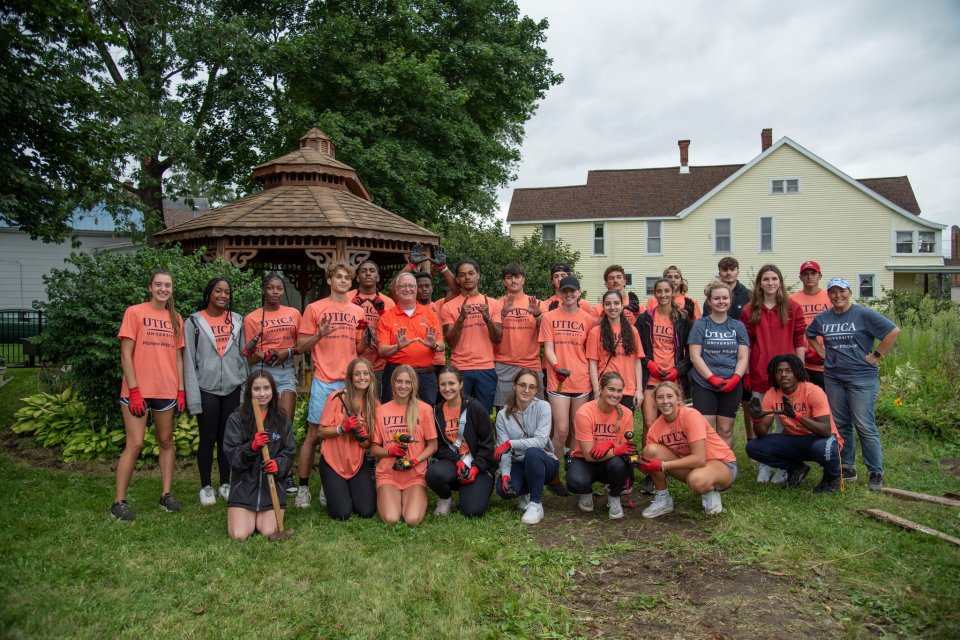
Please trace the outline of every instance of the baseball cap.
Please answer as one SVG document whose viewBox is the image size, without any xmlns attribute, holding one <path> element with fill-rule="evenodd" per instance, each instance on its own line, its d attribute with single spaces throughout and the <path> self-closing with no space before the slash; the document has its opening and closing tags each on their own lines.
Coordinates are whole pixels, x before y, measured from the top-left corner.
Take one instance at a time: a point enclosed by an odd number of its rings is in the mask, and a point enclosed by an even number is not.
<svg viewBox="0 0 960 640">
<path fill-rule="evenodd" d="M 562 291 L 565 289 L 573 289 L 580 290 L 580 285 L 579 281 L 576 277 L 572 276 L 568 276 L 560 280 L 559 286 L 559 290 Z"/>
<path fill-rule="evenodd" d="M 837 287 L 843 288 L 851 291 L 851 285 L 846 279 L 837 277 L 830 280 L 827 286 L 827 290 Z"/>
<path fill-rule="evenodd" d="M 551 269 L 551 275 L 555 273 L 560 272 L 569 273 L 573 271 L 572 267 L 566 263 L 560 262 L 554 264 Z"/>
<path fill-rule="evenodd" d="M 801 275 L 805 270 L 814 270 L 818 273 L 822 273 L 820 265 L 815 261 L 806 261 L 801 265 L 800 270 Z"/>
</svg>

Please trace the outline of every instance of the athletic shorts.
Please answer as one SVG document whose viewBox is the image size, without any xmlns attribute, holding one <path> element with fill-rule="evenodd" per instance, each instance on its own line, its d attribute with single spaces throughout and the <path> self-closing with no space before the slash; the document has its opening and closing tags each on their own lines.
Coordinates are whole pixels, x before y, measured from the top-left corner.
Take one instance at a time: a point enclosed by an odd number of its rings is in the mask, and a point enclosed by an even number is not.
<svg viewBox="0 0 960 640">
<path fill-rule="evenodd" d="M 523 367 L 503 363 L 495 362 L 495 368 L 497 379 L 497 386 L 494 398 L 494 406 L 505 406 L 509 398 L 513 393 L 513 383 L 517 374 Z M 542 369 L 532 368 L 536 371 L 539 389 L 536 395 L 537 398 L 544 399 L 544 383 Z"/>
<path fill-rule="evenodd" d="M 739 409 L 743 395 L 740 382 L 737 387 L 728 393 L 724 393 L 712 388 L 708 389 L 695 382 L 692 386 L 692 393 L 693 407 L 703 415 L 713 415 L 728 418 L 735 418 Z"/>
<path fill-rule="evenodd" d="M 733 483 L 735 481 L 738 475 L 738 464 L 735 462 L 731 462 L 721 461 L 731 471 Z"/>
<path fill-rule="evenodd" d="M 575 399 L 587 397 L 592 393 L 592 391 L 580 392 L 563 392 L 547 391 L 546 394 L 547 396 L 556 397 L 562 397 L 566 398 Z"/>
<path fill-rule="evenodd" d="M 313 378 L 311 385 L 310 397 L 308 407 L 307 420 L 308 424 L 318 425 L 327 399 L 332 392 L 345 388 L 345 381 L 340 381 L 326 382 Z"/>
<path fill-rule="evenodd" d="M 145 402 L 147 410 L 161 412 L 175 409 L 177 405 L 177 399 L 163 399 L 145 398 Z M 129 408 L 129 397 L 121 397 L 119 402 Z"/>
<path fill-rule="evenodd" d="M 263 371 L 271 374 L 275 381 L 278 394 L 287 391 L 296 392 L 296 379 L 293 365 L 285 363 L 280 365 L 262 367 Z M 254 365 L 253 372 L 258 369 L 260 365 Z"/>
</svg>

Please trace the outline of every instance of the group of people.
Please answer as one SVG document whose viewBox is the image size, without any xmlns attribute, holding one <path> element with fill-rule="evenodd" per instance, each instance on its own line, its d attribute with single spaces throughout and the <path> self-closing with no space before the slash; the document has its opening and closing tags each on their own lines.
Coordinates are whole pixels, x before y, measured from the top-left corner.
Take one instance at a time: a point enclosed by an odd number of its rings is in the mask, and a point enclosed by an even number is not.
<svg viewBox="0 0 960 640">
<path fill-rule="evenodd" d="M 263 280 L 263 306 L 242 317 L 233 311 L 232 285 L 221 277 L 209 281 L 193 314 L 183 321 L 174 309 L 172 276 L 160 270 L 149 281 L 149 301 L 127 308 L 119 332 L 123 376 L 120 399 L 127 439 L 118 467 L 112 516 L 123 521 L 135 518 L 125 496 L 151 413 L 160 449 L 161 507 L 172 512 L 182 508 L 172 494 L 174 412 L 187 410 L 197 417 L 200 435 L 198 462 L 201 506 L 226 500 L 228 532 L 234 539 L 278 530 L 266 476 L 273 475 L 286 490 L 278 493 L 282 509 L 289 493 L 301 509 L 312 506 L 311 474 L 316 461 L 321 483 L 317 498 L 332 518 L 370 517 L 417 526 L 428 510 L 428 488 L 437 495 L 434 514 L 445 517 L 456 505 L 466 517 L 483 516 L 495 491 L 504 500 L 516 499 L 526 525 L 542 521 L 544 489 L 559 495 L 577 494 L 580 510 L 594 511 L 594 485 L 603 484 L 609 518 L 618 519 L 633 505 L 634 468 L 645 474 L 640 486 L 654 498 L 641 515 L 652 519 L 674 510 L 666 478 L 673 477 L 700 495 L 706 513 L 722 511 L 721 493 L 735 482 L 739 467 L 731 447 L 737 412 L 743 407 L 748 455 L 760 465 L 759 481 L 801 486 L 813 461 L 824 470 L 815 493 L 832 492 L 856 477 L 853 429 L 857 430 L 873 490 L 882 486 L 882 453 L 873 415 L 878 388 L 877 361 L 894 346 L 899 329 L 875 311 L 851 303 L 850 283 L 835 277 L 823 291 L 819 264 L 809 261 L 800 266 L 803 290 L 789 296 L 781 271 L 774 264 L 761 266 L 752 291 L 739 282 L 739 263 L 729 256 L 718 263 L 719 278 L 707 284 L 702 312 L 678 267 L 667 267 L 645 304 L 627 290 L 625 269 L 613 264 L 604 273 L 605 292 L 596 306 L 586 302 L 570 265 L 558 263 L 550 271 L 555 294 L 543 301 L 525 292 L 525 267 L 515 262 L 502 267 L 505 296 L 492 299 L 479 291 L 480 266 L 468 257 L 449 270 L 441 247 L 428 258 L 416 245 L 407 264 L 383 291 L 377 263 L 332 263 L 325 272 L 329 295 L 298 310 L 284 305 L 284 280 L 272 273 Z M 290 424 L 296 405 L 295 355 L 309 354 L 312 367 L 306 434 L 298 455 Z M 433 301 L 433 273 L 444 278 L 447 296 Z M 642 415 L 642 433 L 634 438 L 634 410 Z M 217 452 L 219 487 L 212 480 L 213 451 Z"/>
</svg>

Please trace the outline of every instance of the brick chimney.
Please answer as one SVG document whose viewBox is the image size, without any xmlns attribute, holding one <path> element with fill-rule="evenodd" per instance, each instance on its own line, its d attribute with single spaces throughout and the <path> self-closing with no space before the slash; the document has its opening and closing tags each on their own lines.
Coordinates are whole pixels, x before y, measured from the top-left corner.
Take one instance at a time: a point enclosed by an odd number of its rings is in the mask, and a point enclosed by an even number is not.
<svg viewBox="0 0 960 640">
<path fill-rule="evenodd" d="M 766 128 L 761 130 L 761 152 L 764 152 L 772 146 L 772 128 Z"/>
<path fill-rule="evenodd" d="M 678 144 L 680 151 L 680 174 L 689 174 L 690 170 L 688 165 L 689 159 L 689 152 L 690 140 L 679 140 Z"/>
</svg>

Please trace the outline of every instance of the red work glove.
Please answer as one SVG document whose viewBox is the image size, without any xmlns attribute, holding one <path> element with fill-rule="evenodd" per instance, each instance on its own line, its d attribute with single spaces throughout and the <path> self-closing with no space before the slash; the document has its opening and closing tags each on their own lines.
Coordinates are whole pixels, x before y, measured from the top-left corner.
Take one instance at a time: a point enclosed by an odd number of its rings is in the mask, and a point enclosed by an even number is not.
<svg viewBox="0 0 960 640">
<path fill-rule="evenodd" d="M 458 465 L 458 479 L 461 484 L 470 484 L 474 482 L 479 473 L 478 467 L 474 466 L 466 467 L 465 464 L 462 473 L 460 467 L 461 461 Z"/>
<path fill-rule="evenodd" d="M 641 457 L 638 462 L 638 467 L 643 473 L 663 472 L 662 461 L 657 459 L 648 459 L 644 457 Z"/>
<path fill-rule="evenodd" d="M 509 495 L 515 495 L 515 492 L 512 487 L 512 480 L 511 476 L 507 475 L 508 476 L 501 476 L 501 487 L 504 494 Z"/>
<path fill-rule="evenodd" d="M 405 457 L 407 453 L 407 447 L 401 443 L 394 442 L 389 445 L 387 451 L 388 455 L 397 458 Z"/>
<path fill-rule="evenodd" d="M 723 386 L 719 390 L 723 393 L 729 393 L 733 391 L 737 386 L 742 378 L 737 374 L 734 373 L 732 377 L 725 380 Z"/>
<path fill-rule="evenodd" d="M 358 306 L 362 306 L 363 300 L 359 294 L 359 293 L 353 298 L 352 303 Z"/>
<path fill-rule="evenodd" d="M 366 320 L 364 319 L 360 319 L 357 323 L 357 330 L 362 331 L 363 331 L 367 328 L 368 324 Z"/>
<path fill-rule="evenodd" d="M 712 375 L 707 378 L 708 383 L 717 389 L 721 391 L 726 382 L 726 380 L 716 375 Z"/>
<path fill-rule="evenodd" d="M 185 396 L 185 390 L 178 390 L 176 398 L 177 413 L 183 413 L 186 407 Z"/>
<path fill-rule="evenodd" d="M 372 302 L 372 305 L 379 317 L 385 313 L 385 304 L 378 291 L 375 297 Z"/>
<path fill-rule="evenodd" d="M 276 460 L 272 459 L 267 459 L 262 462 L 262 469 L 265 473 L 272 474 L 276 474 L 278 471 L 278 466 Z"/>
<path fill-rule="evenodd" d="M 359 442 L 365 442 L 369 437 L 367 432 L 364 426 L 361 424 L 352 432 L 355 439 Z"/>
<path fill-rule="evenodd" d="M 551 302 L 551 303 L 548 307 L 548 311 L 552 311 L 556 309 L 560 306 L 560 304 L 559 300 L 555 300 Z"/>
<path fill-rule="evenodd" d="M 603 458 L 607 453 L 613 449 L 614 445 L 612 441 L 603 441 L 594 445 L 589 454 L 596 460 Z"/>
<path fill-rule="evenodd" d="M 146 403 L 138 387 L 129 388 L 129 409 L 132 415 L 139 417 L 143 417 L 146 413 Z"/>
<path fill-rule="evenodd" d="M 562 382 L 568 378 L 572 373 L 567 369 L 563 368 L 558 364 L 553 365 L 553 370 L 558 380 Z"/>
<path fill-rule="evenodd" d="M 649 373 L 652 377 L 658 378 L 662 377 L 663 373 L 659 366 L 652 358 L 648 360 L 646 366 Z"/>
<path fill-rule="evenodd" d="M 679 377 L 679 373 L 677 369 L 673 368 L 667 370 L 664 375 L 663 380 L 672 382 L 676 382 Z"/>
<path fill-rule="evenodd" d="M 251 443 L 251 448 L 254 452 L 258 452 L 262 447 L 268 443 L 269 439 L 269 434 L 263 431 L 257 431 L 253 436 Z"/>
<path fill-rule="evenodd" d="M 417 459 L 409 459 L 405 457 L 399 457 L 394 460 L 393 470 L 398 471 L 405 471 L 413 469 L 417 463 Z"/>
<path fill-rule="evenodd" d="M 500 460 L 504 454 L 511 450 L 512 445 L 509 439 L 502 444 L 496 448 L 494 452 L 494 456 L 496 460 Z"/>
<path fill-rule="evenodd" d="M 626 456 L 635 454 L 637 452 L 636 445 L 632 442 L 629 441 L 617 446 L 613 449 L 614 455 L 619 456 Z"/>
<path fill-rule="evenodd" d="M 342 429 L 344 433 L 349 433 L 355 430 L 361 426 L 359 420 L 356 416 L 348 416 L 344 421 L 342 425 Z"/>
</svg>

